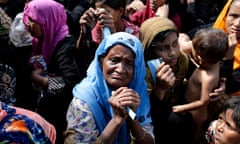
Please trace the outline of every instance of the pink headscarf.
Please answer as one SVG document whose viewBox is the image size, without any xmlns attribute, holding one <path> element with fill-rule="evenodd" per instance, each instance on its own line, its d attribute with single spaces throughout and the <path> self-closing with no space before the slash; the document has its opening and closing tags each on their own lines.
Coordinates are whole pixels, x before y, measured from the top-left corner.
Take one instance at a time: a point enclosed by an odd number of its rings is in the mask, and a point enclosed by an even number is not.
<svg viewBox="0 0 240 144">
<path fill-rule="evenodd" d="M 52 58 L 52 54 L 55 49 L 57 44 L 61 40 L 69 34 L 69 32 L 67 24 L 67 18 L 64 6 L 59 3 L 54 1 L 55 0 L 35 0 L 31 1 L 25 6 L 24 11 L 23 21 L 26 26 L 27 23 L 29 18 L 38 23 L 40 26 L 42 33 L 43 36 L 41 42 L 38 38 L 34 38 L 33 43 L 33 54 L 31 55 L 43 55 L 43 57 L 48 64 Z M 40 45 L 41 47 L 40 49 L 41 53 L 37 52 L 39 48 Z M 39 43 L 42 42 L 41 44 Z"/>
</svg>

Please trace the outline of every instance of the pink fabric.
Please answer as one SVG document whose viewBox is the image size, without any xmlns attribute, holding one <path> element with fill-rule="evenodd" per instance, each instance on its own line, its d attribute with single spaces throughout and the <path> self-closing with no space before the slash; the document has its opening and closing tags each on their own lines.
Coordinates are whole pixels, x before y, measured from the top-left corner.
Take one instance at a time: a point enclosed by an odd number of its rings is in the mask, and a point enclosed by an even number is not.
<svg viewBox="0 0 240 144">
<path fill-rule="evenodd" d="M 150 0 L 147 0 L 146 2 L 146 6 L 143 10 L 139 11 L 136 12 L 129 16 L 130 22 L 131 22 L 136 25 L 140 27 L 143 22 L 149 18 L 156 16 L 155 15 L 155 11 L 152 10 L 150 6 Z M 173 21 L 178 29 L 179 32 L 181 32 L 182 28 L 182 22 L 179 14 L 175 14 L 174 16 L 168 18 L 171 19 Z"/>
<path fill-rule="evenodd" d="M 28 110 L 21 108 L 12 106 L 8 106 L 15 109 L 16 110 L 16 114 L 21 114 L 26 116 L 30 118 L 40 125 L 43 129 L 45 134 L 50 140 L 53 144 L 55 143 L 56 137 L 56 131 L 54 126 L 48 122 L 42 117 L 38 114 L 29 110 Z M 1 108 L 1 102 L 0 105 L 0 121 L 1 121 L 7 116 L 7 112 Z"/>
<path fill-rule="evenodd" d="M 56 137 L 56 131 L 54 126 L 48 122 L 42 117 L 36 113 L 22 108 L 17 107 L 13 107 L 16 109 L 16 114 L 20 114 L 25 115 L 32 119 L 40 125 L 43 129 L 45 133 L 53 144 L 55 143 Z"/>
<path fill-rule="evenodd" d="M 135 25 L 124 19 L 121 19 L 121 21 L 124 26 L 124 32 L 126 32 L 136 36 L 137 38 L 139 35 L 139 31 L 140 31 L 138 26 Z M 95 27 L 92 29 L 91 34 L 92 32 L 92 37 L 93 41 L 99 44 L 101 42 L 102 38 L 102 26 L 97 23 Z"/>
<path fill-rule="evenodd" d="M 67 24 L 67 18 L 64 6 L 59 3 L 54 1 L 55 0 L 34 0 L 30 2 L 25 6 L 24 10 L 24 14 L 23 21 L 26 26 L 27 22 L 30 17 L 31 19 L 39 24 L 42 31 L 43 36 L 41 40 L 37 38 L 36 37 L 33 41 L 34 50 L 33 48 L 33 55 L 43 55 L 44 58 L 47 63 L 49 63 L 51 59 L 52 55 L 53 52 L 56 47 L 57 43 L 69 34 L 69 32 Z"/>
<path fill-rule="evenodd" d="M 143 10 L 139 11 L 136 12 L 129 17 L 130 21 L 139 26 L 141 26 L 141 25 L 145 20 L 154 16 L 155 16 L 155 12 L 151 9 L 150 4 L 150 0 L 147 0 L 146 2 L 146 6 Z"/>
</svg>

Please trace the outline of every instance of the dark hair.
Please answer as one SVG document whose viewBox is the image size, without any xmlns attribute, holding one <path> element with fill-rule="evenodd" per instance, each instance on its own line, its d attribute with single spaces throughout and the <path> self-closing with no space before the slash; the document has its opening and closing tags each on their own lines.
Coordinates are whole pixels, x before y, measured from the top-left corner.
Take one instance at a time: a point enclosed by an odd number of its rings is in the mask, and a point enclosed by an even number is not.
<svg viewBox="0 0 240 144">
<path fill-rule="evenodd" d="M 192 41 L 193 45 L 193 47 L 200 56 L 204 59 L 210 63 L 215 63 L 223 59 L 228 49 L 228 38 L 227 34 L 223 31 L 219 29 L 211 28 L 204 28 L 199 30 L 195 33 L 195 34 Z"/>
<path fill-rule="evenodd" d="M 110 7 L 115 10 L 117 10 L 121 8 L 124 8 L 124 11 L 127 4 L 127 1 L 125 0 L 96 0 L 96 2 L 100 2 L 104 4 L 109 6 Z"/>
<path fill-rule="evenodd" d="M 227 100 L 226 100 L 222 107 L 222 112 L 225 113 L 227 113 L 225 112 L 229 109 L 233 110 L 232 116 L 231 116 L 233 120 L 236 125 L 238 131 L 240 132 L 240 96 L 232 96 Z"/>
</svg>

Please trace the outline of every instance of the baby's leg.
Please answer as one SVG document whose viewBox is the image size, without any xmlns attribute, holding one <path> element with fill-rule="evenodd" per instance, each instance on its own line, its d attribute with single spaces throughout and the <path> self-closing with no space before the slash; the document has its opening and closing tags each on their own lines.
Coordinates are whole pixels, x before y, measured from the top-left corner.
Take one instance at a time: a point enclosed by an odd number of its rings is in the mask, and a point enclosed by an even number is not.
<svg viewBox="0 0 240 144">
<path fill-rule="evenodd" d="M 200 135 L 202 130 L 202 126 L 203 124 L 207 119 L 207 110 L 206 108 L 202 108 L 197 110 L 191 111 L 191 112 L 193 119 L 193 130 L 195 142 L 195 144 L 199 144 L 200 140 Z"/>
</svg>

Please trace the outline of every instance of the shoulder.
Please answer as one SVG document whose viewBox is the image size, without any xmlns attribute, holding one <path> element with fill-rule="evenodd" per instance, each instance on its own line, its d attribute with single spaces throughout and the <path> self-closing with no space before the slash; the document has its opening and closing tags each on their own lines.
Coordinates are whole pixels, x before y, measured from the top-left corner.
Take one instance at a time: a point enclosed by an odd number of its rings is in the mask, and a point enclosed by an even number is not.
<svg viewBox="0 0 240 144">
<path fill-rule="evenodd" d="M 76 42 L 77 42 L 75 37 L 71 35 L 66 36 L 64 39 L 63 39 L 58 42 L 54 51 L 55 52 L 59 53 L 60 52 L 75 51 L 73 52 L 77 51 Z"/>
<path fill-rule="evenodd" d="M 58 42 L 57 47 L 63 47 L 61 46 L 70 45 L 68 46 L 72 45 L 76 46 L 76 43 L 77 41 L 75 37 L 71 35 L 67 35 L 67 36 Z"/>
</svg>

